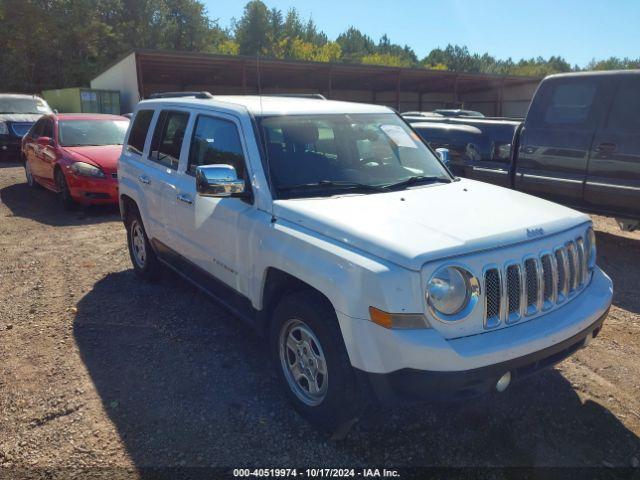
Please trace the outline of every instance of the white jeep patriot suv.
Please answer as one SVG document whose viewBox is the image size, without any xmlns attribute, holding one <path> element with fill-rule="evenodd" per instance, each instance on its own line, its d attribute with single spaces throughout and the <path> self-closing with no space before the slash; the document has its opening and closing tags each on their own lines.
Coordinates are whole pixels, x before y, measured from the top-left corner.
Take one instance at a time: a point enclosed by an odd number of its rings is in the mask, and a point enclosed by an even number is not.
<svg viewBox="0 0 640 480">
<path fill-rule="evenodd" d="M 612 300 L 612 282 L 596 265 L 595 237 L 589 218 L 581 213 L 525 194 L 479 182 L 455 178 L 403 120 L 387 107 L 305 98 L 242 96 L 213 96 L 205 94 L 165 95 L 138 103 L 118 168 L 120 205 L 135 273 L 146 280 L 155 276 L 161 266 L 169 266 L 265 335 L 278 375 L 294 407 L 315 424 L 332 430 L 355 416 L 363 398 L 374 396 L 385 402 L 464 398 L 507 388 L 511 381 L 555 364 L 582 347 L 598 334 Z"/>
</svg>

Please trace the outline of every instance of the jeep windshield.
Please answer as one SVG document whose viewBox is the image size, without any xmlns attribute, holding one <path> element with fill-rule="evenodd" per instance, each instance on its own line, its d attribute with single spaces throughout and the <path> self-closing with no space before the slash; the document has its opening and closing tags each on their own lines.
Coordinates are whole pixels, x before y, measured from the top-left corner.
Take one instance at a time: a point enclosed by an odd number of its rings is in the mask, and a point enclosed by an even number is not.
<svg viewBox="0 0 640 480">
<path fill-rule="evenodd" d="M 16 97 L 10 96 L 6 97 L 0 96 L 0 114 L 7 114 L 11 113 L 16 114 L 48 114 L 52 112 L 47 103 L 41 99 L 33 97 Z"/>
<path fill-rule="evenodd" d="M 452 177 L 425 144 L 398 116 L 392 113 L 375 114 L 331 114 L 266 116 L 257 118 L 267 152 L 268 171 L 278 199 L 325 196 L 347 193 L 376 193 L 452 181 Z"/>
</svg>

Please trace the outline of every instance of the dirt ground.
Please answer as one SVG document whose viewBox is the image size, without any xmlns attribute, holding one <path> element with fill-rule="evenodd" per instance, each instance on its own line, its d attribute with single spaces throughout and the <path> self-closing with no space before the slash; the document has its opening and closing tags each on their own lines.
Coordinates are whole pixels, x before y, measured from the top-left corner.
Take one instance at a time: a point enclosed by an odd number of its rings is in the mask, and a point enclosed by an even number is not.
<svg viewBox="0 0 640 480">
<path fill-rule="evenodd" d="M 21 166 L 3 164 L 0 173 L 0 466 L 11 468 L 109 467 L 138 472 L 146 467 L 185 466 L 261 467 L 392 466 L 500 466 L 519 465 L 586 466 L 638 466 L 640 455 L 640 233 L 621 233 L 612 219 L 595 217 L 600 264 L 615 282 L 614 304 L 601 335 L 591 345 L 557 367 L 510 388 L 506 393 L 475 400 L 461 406 L 424 406 L 369 412 L 342 441 L 332 440 L 314 430 L 289 407 L 271 372 L 260 340 L 234 318 L 187 284 L 168 274 L 157 285 L 142 284 L 133 274 L 126 249 L 125 232 L 115 209 L 96 209 L 67 213 L 57 204 L 55 195 L 41 189 L 29 190 Z"/>
</svg>

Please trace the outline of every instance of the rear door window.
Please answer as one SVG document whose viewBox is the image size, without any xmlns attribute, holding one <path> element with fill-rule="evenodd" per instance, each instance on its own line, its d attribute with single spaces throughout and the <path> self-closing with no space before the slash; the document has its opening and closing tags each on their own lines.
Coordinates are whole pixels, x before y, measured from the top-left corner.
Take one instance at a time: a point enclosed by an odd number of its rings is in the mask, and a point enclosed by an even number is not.
<svg viewBox="0 0 640 480">
<path fill-rule="evenodd" d="M 29 134 L 31 138 L 35 140 L 42 136 L 42 132 L 45 120 L 46 119 L 42 118 L 36 122 L 30 130 Z"/>
<path fill-rule="evenodd" d="M 607 124 L 607 130 L 612 132 L 632 134 L 640 133 L 640 78 L 631 78 L 621 80 L 612 104 Z"/>
<path fill-rule="evenodd" d="M 527 121 L 532 120 L 536 125 L 544 128 L 565 129 L 581 129 L 594 127 L 594 112 L 598 96 L 599 82 L 595 80 L 576 79 L 570 81 L 552 82 L 541 91 L 537 99 L 532 106 L 531 117 Z"/>
<path fill-rule="evenodd" d="M 134 153 L 141 155 L 143 151 L 149 128 L 154 112 L 153 110 L 140 110 L 136 113 L 127 143 L 127 150 Z"/>
<path fill-rule="evenodd" d="M 161 112 L 156 125 L 153 137 L 149 159 L 173 170 L 177 170 L 182 146 L 189 117 L 188 112 L 172 111 L 165 111 Z"/>
<path fill-rule="evenodd" d="M 40 135 L 42 137 L 52 138 L 54 137 L 54 133 L 53 122 L 49 119 L 44 119 L 42 127 L 42 131 Z"/>
</svg>

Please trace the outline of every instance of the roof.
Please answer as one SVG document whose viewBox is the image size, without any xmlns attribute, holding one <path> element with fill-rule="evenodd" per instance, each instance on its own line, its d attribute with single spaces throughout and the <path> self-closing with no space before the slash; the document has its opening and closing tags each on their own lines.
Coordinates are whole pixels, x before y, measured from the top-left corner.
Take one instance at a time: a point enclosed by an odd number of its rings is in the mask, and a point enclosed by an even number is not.
<svg viewBox="0 0 640 480">
<path fill-rule="evenodd" d="M 557 79 L 561 78 L 584 77 L 611 76 L 626 75 L 640 75 L 640 69 L 631 69 L 629 70 L 614 70 L 592 71 L 573 72 L 565 73 L 560 73 L 551 75 L 545 78 L 550 78 Z"/>
<path fill-rule="evenodd" d="M 33 99 L 37 99 L 41 100 L 43 99 L 39 96 L 34 94 L 25 94 L 5 93 L 0 93 L 0 98 L 18 98 Z"/>
<path fill-rule="evenodd" d="M 58 120 L 128 120 L 128 118 L 117 115 L 106 114 L 92 113 L 60 113 L 52 115 Z"/>
<path fill-rule="evenodd" d="M 300 87 L 308 92 L 326 92 L 340 90 L 396 91 L 396 89 L 420 92 L 456 91 L 465 92 L 496 88 L 502 86 L 513 86 L 540 82 L 541 77 L 515 76 L 435 70 L 424 68 L 403 68 L 365 64 L 300 61 L 250 56 L 212 54 L 178 51 L 138 49 L 130 52 L 102 72 L 134 55 L 136 64 L 140 93 L 144 98 L 155 92 L 183 86 L 207 85 L 214 92 L 215 86 L 231 86 L 241 89 L 252 88 L 261 85 L 263 93 L 268 90 L 287 92 Z M 172 85 L 163 89 L 162 85 Z"/>
<path fill-rule="evenodd" d="M 248 111 L 255 115 L 313 114 L 374 113 L 389 113 L 393 111 L 387 107 L 369 104 L 293 97 L 275 97 L 266 95 L 260 96 L 255 95 L 237 96 L 229 96 L 221 95 L 208 99 L 189 97 L 172 98 L 145 100 L 140 103 L 140 107 L 153 104 L 172 105 L 185 105 L 205 107 L 215 107 L 240 112 Z"/>
</svg>

